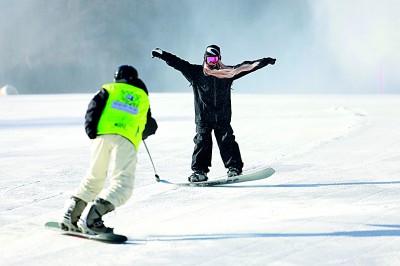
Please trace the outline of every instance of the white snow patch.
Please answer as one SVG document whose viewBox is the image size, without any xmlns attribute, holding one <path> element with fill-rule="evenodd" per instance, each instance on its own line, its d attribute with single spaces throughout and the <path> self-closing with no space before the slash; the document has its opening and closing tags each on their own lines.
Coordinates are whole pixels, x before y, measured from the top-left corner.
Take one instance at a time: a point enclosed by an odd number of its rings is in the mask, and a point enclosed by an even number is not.
<svg viewBox="0 0 400 266">
<path fill-rule="evenodd" d="M 400 192 L 399 162 L 400 156 L 400 95 L 327 96 L 305 95 L 257 95 L 233 94 L 233 116 L 232 123 L 247 171 L 266 166 L 275 167 L 276 173 L 268 179 L 228 186 L 204 188 L 179 188 L 155 182 L 153 169 L 143 146 L 139 150 L 139 160 L 134 194 L 128 203 L 104 218 L 106 224 L 115 227 L 115 231 L 130 237 L 126 245 L 111 245 L 64 236 L 42 228 L 46 221 L 59 219 L 65 201 L 78 184 L 87 169 L 89 158 L 89 141 L 84 132 L 83 120 L 87 105 L 92 96 L 87 94 L 26 96 L 0 98 L 0 238 L 3 244 L 0 253 L 1 265 L 269 265 L 398 265 L 400 261 L 400 221 L 398 196 Z M 185 182 L 189 173 L 195 131 L 192 94 L 154 94 L 150 96 L 153 114 L 159 125 L 157 135 L 148 138 L 147 143 L 159 176 L 173 182 Z M 210 178 L 216 178 L 226 173 L 215 146 Z"/>
</svg>

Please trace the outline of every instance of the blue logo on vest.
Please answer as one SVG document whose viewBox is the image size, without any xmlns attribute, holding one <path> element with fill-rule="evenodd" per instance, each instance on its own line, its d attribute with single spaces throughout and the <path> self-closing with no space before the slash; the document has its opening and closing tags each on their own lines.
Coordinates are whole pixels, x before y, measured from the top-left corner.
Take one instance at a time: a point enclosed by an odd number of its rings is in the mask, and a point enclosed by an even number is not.
<svg viewBox="0 0 400 266">
<path fill-rule="evenodd" d="M 134 97 L 132 95 L 128 94 L 127 93 L 126 97 L 128 100 L 133 101 Z"/>
<path fill-rule="evenodd" d="M 139 110 L 138 108 L 125 103 L 120 102 L 116 101 L 113 101 L 111 107 L 111 108 L 126 112 L 135 115 L 137 115 Z"/>
</svg>

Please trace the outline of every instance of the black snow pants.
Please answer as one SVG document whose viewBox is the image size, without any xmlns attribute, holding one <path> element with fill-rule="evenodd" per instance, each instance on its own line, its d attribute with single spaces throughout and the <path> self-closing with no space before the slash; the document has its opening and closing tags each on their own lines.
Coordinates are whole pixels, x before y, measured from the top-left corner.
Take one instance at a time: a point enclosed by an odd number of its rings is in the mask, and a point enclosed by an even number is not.
<svg viewBox="0 0 400 266">
<path fill-rule="evenodd" d="M 191 167 L 194 172 L 199 170 L 208 173 L 211 166 L 212 156 L 212 136 L 211 134 L 213 130 L 220 152 L 221 157 L 225 167 L 227 168 L 234 167 L 240 170 L 243 168 L 243 164 L 238 144 L 235 140 L 235 136 L 233 134 L 233 130 L 230 123 L 226 123 L 215 125 L 211 125 L 203 123 L 196 123 L 196 134 L 194 138 L 195 148 L 192 157 L 192 165 Z"/>
</svg>

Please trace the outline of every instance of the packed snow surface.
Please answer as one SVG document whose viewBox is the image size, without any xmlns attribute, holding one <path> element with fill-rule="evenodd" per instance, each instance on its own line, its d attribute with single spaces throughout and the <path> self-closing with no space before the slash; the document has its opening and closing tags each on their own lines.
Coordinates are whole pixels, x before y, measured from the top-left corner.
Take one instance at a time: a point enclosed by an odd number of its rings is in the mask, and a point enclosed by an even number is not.
<svg viewBox="0 0 400 266">
<path fill-rule="evenodd" d="M 19 95 L 0 98 L 0 238 L 2 245 L 0 251 L 1 265 L 301 265 L 400 265 L 400 95 L 280 95 L 242 94 L 233 92 L 233 125 L 247 171 L 272 166 L 277 172 L 267 179 L 225 186 L 201 188 L 176 187 L 155 181 L 155 174 L 144 145 L 140 146 L 134 194 L 127 204 L 104 217 L 106 225 L 114 227 L 116 233 L 127 235 L 130 240 L 125 244 L 114 245 L 65 236 L 43 228 L 45 222 L 59 219 L 63 213 L 64 202 L 78 185 L 88 167 L 90 142 L 83 129 L 84 116 L 91 94 L 52 95 Z M 190 166 L 195 130 L 192 94 L 152 93 L 150 97 L 153 115 L 159 123 L 158 133 L 146 140 L 159 177 L 172 182 L 184 182 L 191 173 Z M 210 179 L 222 176 L 226 174 L 215 143 Z"/>
</svg>

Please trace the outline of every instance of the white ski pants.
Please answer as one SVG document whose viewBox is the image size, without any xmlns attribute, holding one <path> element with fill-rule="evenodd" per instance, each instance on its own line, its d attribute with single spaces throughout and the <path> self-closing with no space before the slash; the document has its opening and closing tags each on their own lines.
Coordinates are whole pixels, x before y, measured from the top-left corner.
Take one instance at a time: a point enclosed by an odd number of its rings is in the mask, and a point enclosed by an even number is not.
<svg viewBox="0 0 400 266">
<path fill-rule="evenodd" d="M 123 205 L 131 196 L 133 191 L 137 159 L 137 152 L 135 146 L 127 139 L 119 135 L 101 135 L 92 141 L 91 152 L 91 160 L 90 167 L 85 177 L 84 177 L 74 195 L 88 203 L 92 201 L 97 197 L 101 198 L 110 202 L 116 207 Z M 110 165 L 111 174 L 109 174 L 110 182 L 108 187 L 104 188 L 107 177 L 107 173 Z"/>
</svg>

